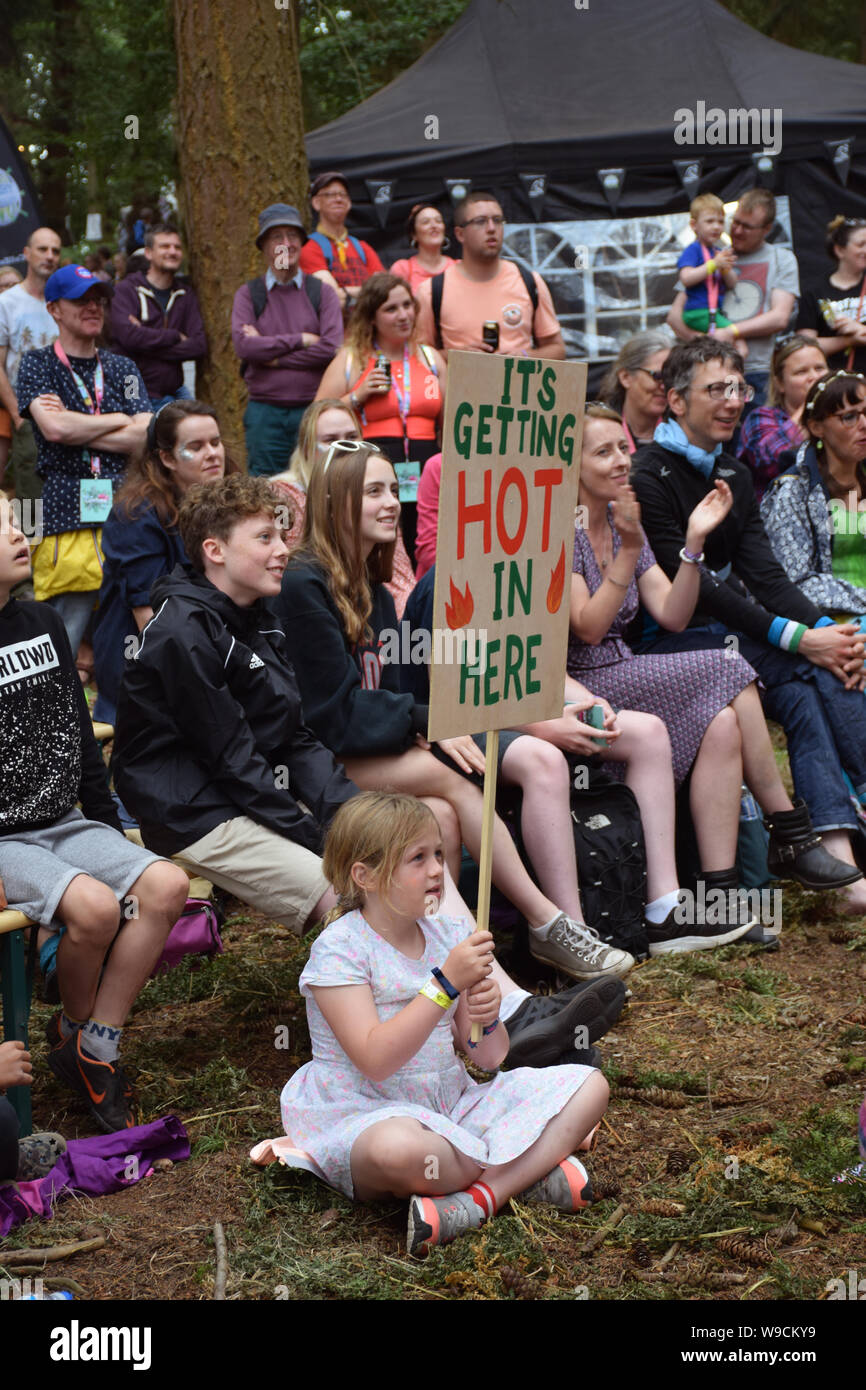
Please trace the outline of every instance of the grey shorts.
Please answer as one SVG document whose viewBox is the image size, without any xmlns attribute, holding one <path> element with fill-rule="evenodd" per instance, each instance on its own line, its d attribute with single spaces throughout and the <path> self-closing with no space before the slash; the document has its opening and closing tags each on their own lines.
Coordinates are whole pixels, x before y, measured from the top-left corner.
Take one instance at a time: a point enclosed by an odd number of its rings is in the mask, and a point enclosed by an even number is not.
<svg viewBox="0 0 866 1390">
<path fill-rule="evenodd" d="M 59 929 L 62 923 L 54 920 L 57 907 L 72 880 L 82 872 L 107 885 L 121 902 L 135 882 L 151 864 L 161 862 L 159 856 L 127 840 L 125 836 L 105 824 L 88 820 L 79 810 L 74 809 L 47 827 L 0 837 L 0 875 L 9 905 L 43 926 Z"/>
</svg>

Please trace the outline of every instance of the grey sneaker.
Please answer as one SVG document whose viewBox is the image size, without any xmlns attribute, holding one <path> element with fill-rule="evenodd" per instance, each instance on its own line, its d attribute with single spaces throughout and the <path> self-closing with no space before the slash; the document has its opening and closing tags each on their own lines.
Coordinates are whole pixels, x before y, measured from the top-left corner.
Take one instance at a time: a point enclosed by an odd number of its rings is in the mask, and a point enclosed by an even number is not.
<svg viewBox="0 0 866 1390">
<path fill-rule="evenodd" d="M 413 1195 L 409 1204 L 407 1236 L 407 1254 L 425 1255 L 431 1246 L 449 1243 L 468 1230 L 480 1227 L 486 1218 L 481 1209 L 471 1196 L 462 1192 L 439 1197 Z"/>
<path fill-rule="evenodd" d="M 518 1197 L 518 1201 L 552 1205 L 563 1211 L 570 1212 L 577 1211 L 591 1204 L 593 1197 L 589 1175 L 583 1165 L 574 1155 L 570 1155 L 545 1177 L 534 1184 Z"/>
<path fill-rule="evenodd" d="M 18 1144 L 18 1167 L 16 1179 L 19 1183 L 40 1179 L 48 1174 L 65 1151 L 67 1146 L 65 1138 L 60 1134 L 53 1132 L 38 1132 L 20 1140 Z"/>
<path fill-rule="evenodd" d="M 533 957 L 578 980 L 625 975 L 636 964 L 633 956 L 627 952 L 612 947 L 601 941 L 597 932 L 562 913 L 553 924 L 546 940 L 539 940 L 534 932 L 530 931 L 530 951 Z"/>
</svg>

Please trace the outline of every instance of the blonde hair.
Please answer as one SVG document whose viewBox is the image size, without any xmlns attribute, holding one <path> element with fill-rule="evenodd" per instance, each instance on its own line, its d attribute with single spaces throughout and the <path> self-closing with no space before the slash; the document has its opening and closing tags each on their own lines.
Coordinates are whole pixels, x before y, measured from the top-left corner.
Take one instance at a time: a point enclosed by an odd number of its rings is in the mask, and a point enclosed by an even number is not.
<svg viewBox="0 0 866 1390">
<path fill-rule="evenodd" d="M 707 211 L 720 212 L 724 213 L 724 204 L 718 196 L 711 193 L 699 194 L 691 203 L 689 211 L 692 220 L 696 220 L 700 213 Z"/>
<path fill-rule="evenodd" d="M 324 917 L 326 925 L 349 912 L 361 908 L 365 898 L 363 890 L 354 882 L 351 872 L 353 864 L 360 862 L 378 876 L 377 893 L 386 900 L 396 871 L 406 850 L 424 834 L 432 830 L 439 834 L 438 822 L 431 809 L 425 803 L 410 795 L 384 791 L 366 791 L 341 805 L 330 826 L 325 842 L 322 865 L 324 876 L 329 880 L 338 896 L 338 904 Z"/>
<path fill-rule="evenodd" d="M 357 415 L 350 405 L 336 398 L 324 398 L 312 402 L 305 411 L 299 426 L 297 445 L 291 457 L 288 469 L 285 474 L 280 476 L 307 489 L 312 469 L 318 454 L 317 428 L 320 417 L 325 411 L 333 409 L 339 410 L 350 417 L 360 438 L 362 434 L 361 423 Z"/>
<path fill-rule="evenodd" d="M 770 370 L 770 381 L 767 396 L 767 406 L 784 409 L 784 392 L 783 371 L 785 362 L 796 352 L 809 348 L 817 351 L 826 357 L 816 339 L 805 337 L 799 334 L 794 334 L 777 344 L 773 352 Z"/>
<path fill-rule="evenodd" d="M 323 568 L 347 639 L 352 646 L 371 637 L 368 620 L 372 610 L 372 586 L 391 580 L 396 539 L 388 544 L 376 543 L 365 562 L 361 547 L 360 522 L 367 461 L 370 456 L 387 457 L 373 445 L 365 444 L 344 452 L 335 445 L 313 463 L 309 478 L 302 536 L 292 561 L 312 561 Z"/>
<path fill-rule="evenodd" d="M 23 278 L 15 266 L 10 264 L 0 266 L 0 280 L 7 276 L 12 276 L 11 283 L 4 288 L 8 289 L 16 285 L 22 283 Z M 0 293 L 4 292 L 0 289 Z"/>
</svg>

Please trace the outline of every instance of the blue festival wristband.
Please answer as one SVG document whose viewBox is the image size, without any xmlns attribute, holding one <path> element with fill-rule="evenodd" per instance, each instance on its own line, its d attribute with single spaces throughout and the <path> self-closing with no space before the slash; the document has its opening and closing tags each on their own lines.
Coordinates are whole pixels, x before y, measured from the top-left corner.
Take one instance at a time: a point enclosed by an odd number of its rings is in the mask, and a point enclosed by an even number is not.
<svg viewBox="0 0 866 1390">
<path fill-rule="evenodd" d="M 787 624 L 787 620 L 780 617 L 775 617 L 772 621 L 767 635 L 767 639 L 774 647 L 780 647 L 780 638 Z"/>
<path fill-rule="evenodd" d="M 835 626 L 834 621 L 829 617 L 823 616 L 814 624 L 815 628 L 819 628 L 831 626 Z"/>
<path fill-rule="evenodd" d="M 441 970 L 437 967 L 433 967 L 431 972 L 442 988 L 452 1001 L 458 999 L 460 991 L 456 990 Z"/>
</svg>

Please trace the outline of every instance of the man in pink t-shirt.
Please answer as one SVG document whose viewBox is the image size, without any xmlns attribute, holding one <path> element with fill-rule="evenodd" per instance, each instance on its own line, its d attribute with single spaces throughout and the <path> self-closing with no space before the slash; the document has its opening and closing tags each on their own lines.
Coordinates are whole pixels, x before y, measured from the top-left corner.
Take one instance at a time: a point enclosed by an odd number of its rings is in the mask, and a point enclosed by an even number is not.
<svg viewBox="0 0 866 1390">
<path fill-rule="evenodd" d="M 452 348 L 562 359 L 567 355 L 548 287 L 538 273 L 532 272 L 537 292 L 537 307 L 533 310 L 532 299 L 517 264 L 501 258 L 504 223 L 503 209 L 491 193 L 471 193 L 455 208 L 455 235 L 463 250 L 462 260 L 445 270 L 438 333 L 432 307 L 432 281 L 426 281 L 416 293 L 420 306 L 418 321 L 420 341 L 442 347 L 446 352 Z M 499 348 L 482 341 L 483 324 L 494 320 L 499 326 Z"/>
</svg>

